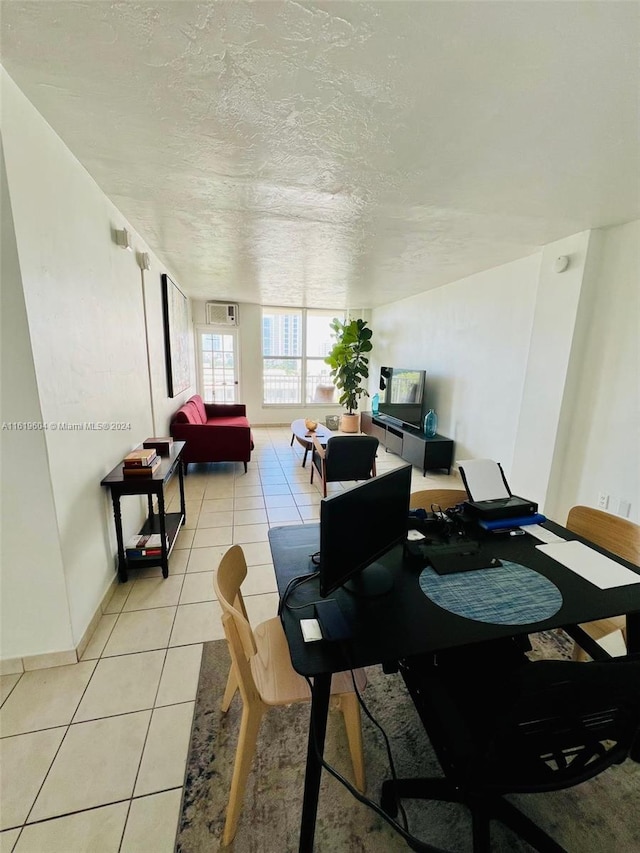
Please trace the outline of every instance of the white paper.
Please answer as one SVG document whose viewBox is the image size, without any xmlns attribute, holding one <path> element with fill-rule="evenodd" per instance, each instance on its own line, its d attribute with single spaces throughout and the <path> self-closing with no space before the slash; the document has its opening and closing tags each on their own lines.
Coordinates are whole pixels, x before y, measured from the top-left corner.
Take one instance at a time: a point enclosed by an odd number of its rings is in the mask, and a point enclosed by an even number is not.
<svg viewBox="0 0 640 853">
<path fill-rule="evenodd" d="M 468 491 L 473 501 L 479 501 L 509 498 L 509 492 L 504 482 L 500 468 L 497 462 L 489 459 L 474 459 L 459 462 L 458 467 L 464 471 Z"/>
<path fill-rule="evenodd" d="M 533 524 L 531 525 L 522 525 L 521 529 L 528 533 L 529 533 L 542 542 L 547 543 L 554 543 L 567 541 L 561 537 L 554 533 L 542 527 L 538 524 Z"/>
<path fill-rule="evenodd" d="M 601 589 L 607 589 L 636 583 L 640 583 L 640 573 L 634 572 L 578 541 L 572 540 L 562 542 L 537 545 L 538 549 L 580 576 Z"/>
</svg>

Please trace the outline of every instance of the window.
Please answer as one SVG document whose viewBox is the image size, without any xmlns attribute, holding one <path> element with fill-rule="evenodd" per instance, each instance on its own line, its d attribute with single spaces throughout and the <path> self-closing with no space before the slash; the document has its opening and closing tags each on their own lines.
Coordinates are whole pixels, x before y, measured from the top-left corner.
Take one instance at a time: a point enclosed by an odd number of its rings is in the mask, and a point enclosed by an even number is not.
<svg viewBox="0 0 640 853">
<path fill-rule="evenodd" d="M 327 311 L 308 309 L 263 308 L 263 404 L 268 405 L 299 405 L 303 403 L 335 403 L 335 388 L 330 375 L 330 367 L 323 362 L 334 344 L 330 324 L 336 316 L 343 317 L 343 311 Z"/>
</svg>

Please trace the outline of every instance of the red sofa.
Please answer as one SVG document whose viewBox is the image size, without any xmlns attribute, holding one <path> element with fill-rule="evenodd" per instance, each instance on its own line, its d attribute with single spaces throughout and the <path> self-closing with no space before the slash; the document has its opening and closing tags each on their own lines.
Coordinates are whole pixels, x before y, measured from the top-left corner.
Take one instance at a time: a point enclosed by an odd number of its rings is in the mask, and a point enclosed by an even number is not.
<svg viewBox="0 0 640 853">
<path fill-rule="evenodd" d="M 254 445 L 249 423 L 246 417 L 246 406 L 242 404 L 205 404 L 199 395 L 194 395 L 173 416 L 170 426 L 170 434 L 176 440 L 182 440 L 186 442 L 182 455 L 183 466 L 186 474 L 189 463 L 204 463 L 220 461 L 235 461 L 244 462 L 245 473 Z"/>
</svg>

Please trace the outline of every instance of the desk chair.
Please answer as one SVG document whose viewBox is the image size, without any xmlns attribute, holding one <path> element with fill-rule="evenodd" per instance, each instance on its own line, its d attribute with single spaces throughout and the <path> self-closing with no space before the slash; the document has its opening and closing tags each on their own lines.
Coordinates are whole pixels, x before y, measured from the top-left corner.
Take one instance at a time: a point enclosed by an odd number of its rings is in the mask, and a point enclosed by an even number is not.
<svg viewBox="0 0 640 853">
<path fill-rule="evenodd" d="M 449 489 L 429 489 L 412 492 L 410 496 L 410 510 L 418 509 L 422 508 L 429 512 L 432 506 L 437 506 L 444 510 L 448 509 L 469 499 L 465 490 Z"/>
<path fill-rule="evenodd" d="M 489 661 L 482 667 L 482 658 L 474 655 L 469 665 L 437 666 L 421 661 L 403 661 L 402 673 L 443 770 L 444 778 L 390 780 L 383 782 L 381 804 L 386 813 L 396 816 L 399 799 L 423 799 L 462 803 L 471 810 L 474 853 L 487 853 L 490 849 L 490 819 L 498 819 L 542 853 L 564 853 L 564 849 L 513 804 L 504 799 L 504 794 L 546 792 L 572 787 L 625 760 L 640 730 L 640 658 L 621 658 L 586 664 L 570 661 L 546 660 L 501 668 Z M 411 847 L 416 850 L 434 850 L 427 842 Z"/>
<path fill-rule="evenodd" d="M 241 693 L 243 705 L 241 723 L 222 843 L 226 847 L 235 837 L 245 789 L 255 750 L 261 719 L 270 706 L 282 706 L 311 700 L 307 681 L 293 670 L 286 640 L 279 617 L 262 622 L 253 632 L 248 620 L 240 588 L 247 574 L 246 562 L 241 547 L 235 544 L 224 555 L 214 578 L 214 588 L 223 611 L 222 619 L 231 657 L 231 666 L 222 702 L 222 712 L 226 713 L 237 690 Z M 333 676 L 332 695 L 343 714 L 356 785 L 360 791 L 364 791 L 365 779 L 359 702 L 354 691 L 350 673 L 344 672 Z M 366 677 L 361 669 L 355 672 L 358 689 L 366 687 Z"/>
<path fill-rule="evenodd" d="M 327 483 L 331 482 L 357 480 L 366 480 L 376 476 L 375 458 L 379 442 L 376 437 L 364 435 L 356 436 L 334 436 L 328 439 L 325 448 L 315 437 L 313 442 L 311 474 L 310 482 L 313 483 L 315 469 L 322 480 L 323 496 L 327 497 Z"/>
<path fill-rule="evenodd" d="M 567 529 L 620 557 L 640 567 L 640 526 L 626 519 L 587 506 L 574 506 L 569 512 L 566 525 Z M 618 616 L 583 624 L 579 626 L 596 641 L 620 629 L 626 642 L 626 616 Z M 587 656 L 583 649 L 574 642 L 573 655 L 574 660 L 585 660 Z"/>
</svg>

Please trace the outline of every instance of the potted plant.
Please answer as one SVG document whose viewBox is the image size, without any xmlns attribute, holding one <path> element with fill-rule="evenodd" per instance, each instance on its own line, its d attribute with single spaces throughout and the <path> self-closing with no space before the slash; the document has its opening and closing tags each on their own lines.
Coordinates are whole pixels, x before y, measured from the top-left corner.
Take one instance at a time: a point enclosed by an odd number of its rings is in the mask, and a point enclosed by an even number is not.
<svg viewBox="0 0 640 853">
<path fill-rule="evenodd" d="M 351 319 L 343 323 L 337 317 L 331 324 L 336 342 L 325 361 L 331 368 L 330 373 L 340 393 L 338 402 L 348 410 L 342 417 L 341 428 L 343 432 L 359 432 L 359 418 L 357 411 L 359 398 L 364 395 L 369 397 L 368 392 L 361 382 L 369 377 L 368 366 L 368 358 L 365 354 L 372 350 L 372 330 L 368 328 L 367 322 L 361 319 Z"/>
</svg>

